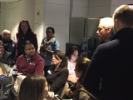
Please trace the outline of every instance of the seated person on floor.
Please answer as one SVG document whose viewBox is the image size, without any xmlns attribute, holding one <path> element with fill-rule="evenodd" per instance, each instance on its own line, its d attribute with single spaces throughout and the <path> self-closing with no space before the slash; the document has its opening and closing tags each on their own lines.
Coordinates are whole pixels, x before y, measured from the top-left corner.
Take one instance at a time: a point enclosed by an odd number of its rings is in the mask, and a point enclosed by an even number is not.
<svg viewBox="0 0 133 100">
<path fill-rule="evenodd" d="M 12 65 L 12 54 L 9 52 L 5 51 L 3 45 L 3 43 L 0 39 L 0 62 L 3 63 L 10 65 Z"/>
<path fill-rule="evenodd" d="M 52 59 L 53 65 L 51 66 L 50 67 L 48 71 L 47 70 L 47 74 L 46 78 L 48 83 L 50 87 L 50 91 L 53 91 L 54 93 L 59 95 L 60 96 L 62 92 L 62 90 L 63 90 L 68 77 L 68 69 L 66 67 L 67 60 L 64 53 L 62 51 L 58 50 L 56 52 L 55 50 L 52 56 Z"/>
<path fill-rule="evenodd" d="M 11 39 L 11 34 L 9 30 L 3 30 L 2 33 L 3 42 L 4 50 L 10 52 L 12 55 L 13 63 L 15 63 L 16 59 L 15 50 L 16 52 L 16 43 L 12 40 Z"/>
<path fill-rule="evenodd" d="M 69 71 L 69 75 L 67 80 L 69 84 L 69 86 L 72 86 L 76 83 L 78 78 L 77 78 L 74 70 L 75 68 L 76 62 L 75 62 L 78 57 L 78 47 L 76 46 L 71 46 L 69 50 L 68 49 L 67 57 L 68 55 L 67 63 L 67 67 Z"/>
<path fill-rule="evenodd" d="M 42 57 L 38 55 L 35 51 L 35 48 L 33 44 L 31 43 L 27 43 L 25 46 L 25 53 L 18 57 L 18 58 L 15 65 L 17 66 L 18 72 L 19 72 L 26 76 L 31 76 L 29 75 L 36 74 L 43 75 L 44 63 L 44 61 Z"/>
<path fill-rule="evenodd" d="M 94 96 L 85 89 L 82 83 L 83 82 L 83 78 L 87 68 L 90 62 L 91 61 L 87 58 L 83 57 L 79 57 L 78 59 L 77 57 L 75 71 L 77 77 L 79 78 L 77 84 L 76 82 L 75 87 L 72 88 L 74 89 L 70 88 L 72 89 L 67 89 L 66 94 L 71 98 L 74 100 L 97 100 Z"/>
</svg>

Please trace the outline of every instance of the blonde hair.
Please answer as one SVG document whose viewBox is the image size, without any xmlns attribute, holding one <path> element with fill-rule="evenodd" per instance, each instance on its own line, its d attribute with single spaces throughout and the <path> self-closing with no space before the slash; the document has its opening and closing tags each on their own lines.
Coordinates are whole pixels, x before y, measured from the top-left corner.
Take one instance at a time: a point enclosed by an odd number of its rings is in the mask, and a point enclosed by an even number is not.
<svg viewBox="0 0 133 100">
<path fill-rule="evenodd" d="M 115 20 L 116 19 L 120 20 L 122 23 L 128 26 L 133 26 L 133 8 L 128 6 L 129 5 L 122 5 L 117 8 L 116 9 L 113 15 L 113 19 Z"/>
<path fill-rule="evenodd" d="M 2 38 L 4 35 L 8 35 L 6 34 L 10 35 L 12 33 L 8 30 L 6 29 L 2 31 Z"/>
</svg>

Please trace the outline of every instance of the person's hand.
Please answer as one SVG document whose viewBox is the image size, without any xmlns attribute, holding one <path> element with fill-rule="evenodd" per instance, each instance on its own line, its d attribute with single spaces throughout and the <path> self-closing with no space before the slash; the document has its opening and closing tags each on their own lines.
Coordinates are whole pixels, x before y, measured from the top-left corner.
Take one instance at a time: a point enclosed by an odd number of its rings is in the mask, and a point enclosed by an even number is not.
<svg viewBox="0 0 133 100">
<path fill-rule="evenodd" d="M 70 88 L 66 90 L 66 95 L 68 96 L 71 90 Z"/>
<path fill-rule="evenodd" d="M 46 51 L 47 47 L 45 45 L 41 45 L 40 47 L 40 51 Z"/>
<path fill-rule="evenodd" d="M 77 81 L 78 80 L 74 79 L 70 81 L 73 83 L 76 83 Z"/>
<path fill-rule="evenodd" d="M 13 61 L 13 64 L 15 64 L 15 61 Z"/>
<path fill-rule="evenodd" d="M 49 91 L 48 94 L 48 95 L 46 99 L 49 100 L 54 100 L 54 92 Z"/>
<path fill-rule="evenodd" d="M 43 49 L 46 50 L 48 48 L 44 45 L 43 44 Z"/>
<path fill-rule="evenodd" d="M 73 93 L 70 88 L 66 90 L 66 94 L 68 97 L 72 97 L 73 95 Z"/>
<path fill-rule="evenodd" d="M 68 78 L 68 82 L 69 81 L 73 83 L 76 83 L 77 81 L 77 79 L 72 78 Z"/>
</svg>

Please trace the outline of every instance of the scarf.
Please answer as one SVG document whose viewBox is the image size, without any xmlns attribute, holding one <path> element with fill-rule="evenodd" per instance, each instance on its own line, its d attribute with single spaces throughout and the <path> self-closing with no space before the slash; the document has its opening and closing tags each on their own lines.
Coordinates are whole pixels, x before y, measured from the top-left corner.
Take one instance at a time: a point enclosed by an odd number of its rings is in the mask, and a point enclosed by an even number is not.
<svg viewBox="0 0 133 100">
<path fill-rule="evenodd" d="M 55 36 L 52 36 L 50 40 L 46 39 L 48 38 L 46 36 L 43 41 L 45 46 L 48 47 L 56 40 Z"/>
</svg>

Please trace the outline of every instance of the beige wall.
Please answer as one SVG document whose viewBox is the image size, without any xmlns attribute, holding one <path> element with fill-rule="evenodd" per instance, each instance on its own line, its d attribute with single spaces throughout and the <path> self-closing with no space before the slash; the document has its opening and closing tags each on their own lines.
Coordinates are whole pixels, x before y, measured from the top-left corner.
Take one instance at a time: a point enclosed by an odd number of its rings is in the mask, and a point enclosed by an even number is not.
<svg viewBox="0 0 133 100">
<path fill-rule="evenodd" d="M 70 16 L 73 17 L 99 17 L 112 16 L 113 13 L 117 6 L 121 5 L 122 4 L 128 4 L 132 3 L 132 0 L 22 0 L 18 2 L 4 3 L 2 3 L 1 14 L 1 26 L 0 31 L 2 31 L 4 29 L 8 29 L 11 31 L 12 35 L 12 39 L 16 41 L 16 34 L 19 22 L 23 19 L 27 19 L 30 23 L 30 25 L 32 29 L 37 35 L 38 40 L 38 44 L 40 47 L 41 41 L 45 35 L 45 31 L 48 26 L 51 26 L 55 28 L 55 35 L 58 40 L 60 44 L 60 51 L 61 49 L 64 53 L 65 51 L 65 46 L 68 41 L 69 43 L 69 20 Z"/>
<path fill-rule="evenodd" d="M 111 15 L 110 14 L 110 12 L 111 0 L 88 0 L 89 2 L 89 6 L 88 10 L 89 8 L 88 17 L 103 17 Z"/>
<path fill-rule="evenodd" d="M 88 12 L 89 8 L 88 10 L 89 4 L 89 0 L 72 0 L 72 17 L 88 17 Z"/>
<path fill-rule="evenodd" d="M 112 13 L 113 14 L 115 9 L 119 6 L 123 4 L 133 4 L 133 0 L 111 0 L 111 7 L 110 14 L 112 17 Z"/>
<path fill-rule="evenodd" d="M 65 54 L 65 46 L 68 41 L 69 43 L 69 24 L 70 8 L 70 0 L 45 0 L 44 7 L 44 37 L 45 35 L 45 31 L 48 26 L 51 26 L 55 28 L 55 35 L 60 44 L 60 50 L 62 50 Z"/>
</svg>

